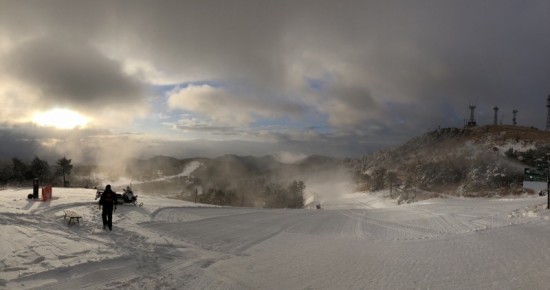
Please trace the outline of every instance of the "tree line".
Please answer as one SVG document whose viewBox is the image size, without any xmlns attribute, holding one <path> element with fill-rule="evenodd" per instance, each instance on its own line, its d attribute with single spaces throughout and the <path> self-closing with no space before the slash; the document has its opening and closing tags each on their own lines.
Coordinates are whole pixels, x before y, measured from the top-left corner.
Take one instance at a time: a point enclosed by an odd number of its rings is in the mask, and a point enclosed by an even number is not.
<svg viewBox="0 0 550 290">
<path fill-rule="evenodd" d="M 404 164 L 390 171 L 382 166 L 374 166 L 365 171 L 356 168 L 354 178 L 358 190 L 379 191 L 389 189 L 391 197 L 406 200 L 416 197 L 416 191 L 443 192 L 468 196 L 480 196 L 497 192 L 501 194 L 520 193 L 517 189 L 522 189 L 523 173 L 518 165 L 491 152 L 477 153 L 476 158 L 470 158 L 466 156 L 459 156 L 438 160 L 419 160 L 414 163 Z M 506 153 L 508 157 L 519 156 L 517 159 L 530 164 L 543 159 L 550 150 L 544 151 L 530 150 L 524 154 L 510 150 Z"/>
<path fill-rule="evenodd" d="M 29 163 L 27 163 L 18 158 L 14 158 L 0 162 L 0 185 L 7 185 L 18 186 L 32 184 L 32 181 L 36 178 L 39 180 L 40 184 L 50 184 L 56 186 L 62 185 L 61 186 L 65 187 L 70 185 L 69 177 L 73 168 L 71 161 L 73 160 L 63 157 L 57 160 L 54 166 L 50 166 L 47 161 L 35 156 L 33 160 Z"/>
<path fill-rule="evenodd" d="M 285 186 L 281 184 L 272 182 L 264 185 L 263 190 L 259 191 L 258 195 L 245 194 L 243 189 L 231 188 L 227 186 L 223 187 L 213 187 L 207 188 L 201 195 L 195 194 L 194 199 L 198 202 L 203 203 L 230 206 L 257 206 L 267 208 L 304 208 L 304 192 L 306 187 L 303 181 L 295 180 Z"/>
</svg>

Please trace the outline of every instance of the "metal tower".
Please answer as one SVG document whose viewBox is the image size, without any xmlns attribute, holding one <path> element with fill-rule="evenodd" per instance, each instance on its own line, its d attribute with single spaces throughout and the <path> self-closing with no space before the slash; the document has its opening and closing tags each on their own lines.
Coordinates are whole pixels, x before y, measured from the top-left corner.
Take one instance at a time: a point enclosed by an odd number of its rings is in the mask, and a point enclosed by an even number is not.
<svg viewBox="0 0 550 290">
<path fill-rule="evenodd" d="M 517 125 L 516 119 L 516 115 L 518 112 L 518 110 L 513 110 L 513 118 L 512 122 L 513 120 L 513 125 Z"/>
<path fill-rule="evenodd" d="M 546 131 L 550 131 L 550 94 L 547 99 L 547 106 L 546 106 L 548 109 L 547 118 Z"/>
<path fill-rule="evenodd" d="M 496 106 L 493 108 L 494 112 L 494 125 L 498 125 L 498 112 L 499 108 Z"/>
<path fill-rule="evenodd" d="M 471 111 L 470 116 L 470 118 L 467 124 L 468 127 L 472 127 L 476 126 L 476 122 L 475 120 L 474 113 L 476 106 L 474 105 L 470 105 L 469 107 Z M 550 95 L 549 97 L 549 103 L 550 101 Z M 549 104 L 550 106 L 550 103 Z"/>
</svg>

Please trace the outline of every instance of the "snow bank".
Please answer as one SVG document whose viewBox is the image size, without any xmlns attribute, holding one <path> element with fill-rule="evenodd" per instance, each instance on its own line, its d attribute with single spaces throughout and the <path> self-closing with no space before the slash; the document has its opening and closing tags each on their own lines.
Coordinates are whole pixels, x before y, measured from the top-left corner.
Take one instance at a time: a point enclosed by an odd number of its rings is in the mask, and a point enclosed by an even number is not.
<svg viewBox="0 0 550 290">
<path fill-rule="evenodd" d="M 544 207 L 545 197 L 498 198 L 455 198 L 435 199 L 399 206 L 383 198 L 386 193 L 373 194 L 340 192 L 326 197 L 322 210 L 303 210 L 214 207 L 152 196 L 137 192 L 144 207 L 121 205 L 114 214 L 114 231 L 103 231 L 94 189 L 53 188 L 53 200 L 46 202 L 26 200 L 29 189 L 0 189 L 0 288 L 13 289 L 411 289 L 547 289 L 550 277 L 546 267 L 550 262 L 550 255 L 543 254 L 550 232 L 550 216 Z M 84 217 L 79 224 L 68 226 L 62 215 L 65 208 L 76 211 Z"/>
</svg>

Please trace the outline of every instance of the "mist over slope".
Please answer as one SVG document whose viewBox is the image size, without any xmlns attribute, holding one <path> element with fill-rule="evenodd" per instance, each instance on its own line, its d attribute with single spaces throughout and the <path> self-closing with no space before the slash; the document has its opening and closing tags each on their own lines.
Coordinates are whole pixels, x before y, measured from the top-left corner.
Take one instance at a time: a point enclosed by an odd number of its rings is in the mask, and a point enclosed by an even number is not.
<svg viewBox="0 0 550 290">
<path fill-rule="evenodd" d="M 259 207 L 302 207 L 305 203 L 319 200 L 320 196 L 330 194 L 340 194 L 332 190 L 325 192 L 329 189 L 323 185 L 332 184 L 345 184 L 349 189 L 345 192 L 351 192 L 352 184 L 350 167 L 346 165 L 345 160 L 322 156 L 312 155 L 290 161 L 270 155 L 259 157 L 249 156 L 225 155 L 215 158 L 197 158 L 179 159 L 171 157 L 159 156 L 148 159 L 134 159 L 126 161 L 126 168 L 120 172 L 107 173 L 110 169 L 97 167 L 98 175 L 98 186 L 104 186 L 107 182 L 114 186 L 115 190 L 119 189 L 130 184 L 135 191 L 172 197 L 184 200 L 223 205 Z M 294 203 L 292 199 L 301 199 Z"/>
<path fill-rule="evenodd" d="M 394 194 L 403 199 L 412 199 L 420 197 L 423 191 L 437 192 L 456 195 L 473 196 L 516 194 L 523 192 L 522 185 L 524 167 L 534 166 L 536 160 L 550 152 L 547 146 L 550 142 L 550 134 L 533 128 L 499 125 L 468 128 L 448 128 L 438 129 L 413 139 L 394 149 L 380 151 L 353 161 L 354 177 L 360 188 L 376 191 L 388 187 L 390 183 L 399 190 Z"/>
<path fill-rule="evenodd" d="M 296 194 L 301 194 L 305 205 L 331 199 L 338 195 L 359 191 L 371 191 L 389 190 L 392 198 L 397 199 L 399 203 L 423 199 L 443 194 L 463 196 L 485 196 L 519 194 L 526 192 L 522 187 L 524 167 L 533 167 L 550 152 L 550 134 L 533 128 L 500 125 L 468 128 L 441 128 L 412 139 L 397 148 L 384 150 L 355 159 L 340 159 L 316 155 L 298 158 L 291 160 L 270 155 L 258 157 L 249 156 L 226 155 L 215 158 L 195 158 L 179 159 L 160 155 L 149 159 L 134 159 L 127 161 L 123 173 L 104 174 L 100 180 L 122 186 L 132 185 L 135 190 L 198 202 L 237 206 L 266 207 L 274 195 L 291 191 L 289 187 L 294 182 L 304 182 L 303 190 Z M 286 207 L 286 203 L 282 202 L 277 206 Z"/>
</svg>

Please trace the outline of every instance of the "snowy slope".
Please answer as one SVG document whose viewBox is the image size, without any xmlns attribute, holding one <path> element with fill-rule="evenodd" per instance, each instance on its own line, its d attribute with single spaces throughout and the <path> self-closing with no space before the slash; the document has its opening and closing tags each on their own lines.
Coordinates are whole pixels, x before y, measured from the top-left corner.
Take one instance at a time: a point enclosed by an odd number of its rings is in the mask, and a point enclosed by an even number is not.
<svg viewBox="0 0 550 290">
<path fill-rule="evenodd" d="M 143 183 L 145 182 L 133 180 L 130 178 L 125 177 L 121 177 L 116 180 L 109 180 L 109 177 L 103 174 L 94 174 L 93 177 L 104 181 L 105 184 L 109 184 L 114 187 L 118 187 L 122 188 L 128 185 L 134 185 Z M 179 177 L 190 176 L 195 170 L 201 166 L 201 163 L 197 161 L 190 161 L 184 168 L 181 173 L 175 175 L 171 175 L 158 178 L 151 180 L 146 181 L 148 182 L 153 182 L 164 181 Z"/>
<path fill-rule="evenodd" d="M 212 207 L 139 194 L 144 207 L 120 206 L 114 215 L 113 232 L 101 230 L 100 212 L 94 200 L 95 190 L 53 188 L 54 199 L 48 202 L 26 200 L 29 189 L 7 189 L 0 192 L 0 288 L 15 289 L 315 289 L 547 289 L 550 282 L 550 273 L 546 270 L 550 257 L 546 250 L 550 245 L 550 216 L 544 208 L 545 197 L 526 197 L 510 199 L 458 198 L 435 199 L 397 207 L 379 197 L 362 193 L 350 193 L 326 200 L 322 210 L 304 210 L 232 208 Z M 72 209 L 83 215 L 81 223 L 69 227 L 63 217 L 63 209 Z"/>
</svg>

